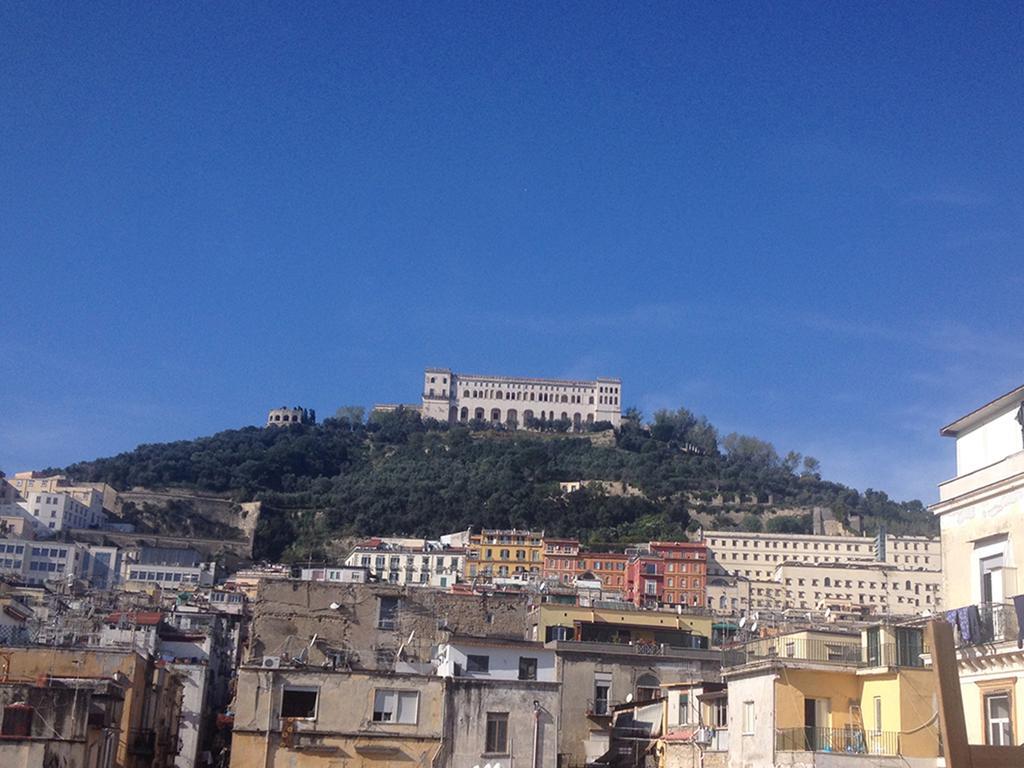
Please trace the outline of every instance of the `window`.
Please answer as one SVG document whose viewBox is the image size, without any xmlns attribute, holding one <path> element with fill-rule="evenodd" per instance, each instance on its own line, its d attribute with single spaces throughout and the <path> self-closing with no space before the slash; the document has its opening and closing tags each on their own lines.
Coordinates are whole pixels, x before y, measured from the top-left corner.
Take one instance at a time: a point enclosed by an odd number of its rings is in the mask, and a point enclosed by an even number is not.
<svg viewBox="0 0 1024 768">
<path fill-rule="evenodd" d="M 597 715 L 605 715 L 609 714 L 609 710 L 611 683 L 611 673 L 597 673 L 595 677 L 595 689 L 593 709 L 593 713 Z"/>
<path fill-rule="evenodd" d="M 728 728 L 728 711 L 727 700 L 723 699 L 719 699 L 714 701 L 712 706 L 713 710 L 713 724 L 716 729 Z"/>
<path fill-rule="evenodd" d="M 986 736 L 987 744 L 993 746 L 1009 746 L 1013 744 L 1012 727 L 1010 716 L 1011 709 L 1009 692 L 985 694 L 984 701 Z"/>
<path fill-rule="evenodd" d="M 743 728 L 742 733 L 746 735 L 754 733 L 755 720 L 754 703 L 753 701 L 745 701 L 743 704 Z"/>
<path fill-rule="evenodd" d="M 379 602 L 378 629 L 392 630 L 397 629 L 398 609 L 399 601 L 397 597 L 383 596 L 379 598 Z"/>
<path fill-rule="evenodd" d="M 318 688 L 285 688 L 282 693 L 281 708 L 280 712 L 282 718 L 293 718 L 316 719 L 318 696 Z"/>
<path fill-rule="evenodd" d="M 508 754 L 508 713 L 487 712 L 485 754 Z"/>
<path fill-rule="evenodd" d="M 468 654 L 466 658 L 466 671 L 469 673 L 489 673 L 489 657 L 485 655 L 478 655 Z"/>
<path fill-rule="evenodd" d="M 413 724 L 417 723 L 418 693 L 414 691 L 382 690 L 375 690 L 374 695 L 374 709 L 372 718 L 374 722 L 391 722 L 399 724 Z"/>
<path fill-rule="evenodd" d="M 518 680 L 537 680 L 537 675 L 538 659 L 530 657 L 519 657 L 519 669 Z"/>
<path fill-rule="evenodd" d="M 686 725 L 690 722 L 689 699 L 689 695 L 685 694 L 681 694 L 679 698 L 679 704 L 678 721 L 680 725 Z"/>
<path fill-rule="evenodd" d="M 874 726 L 874 734 L 882 734 L 882 698 L 877 696 L 873 698 Z"/>
</svg>

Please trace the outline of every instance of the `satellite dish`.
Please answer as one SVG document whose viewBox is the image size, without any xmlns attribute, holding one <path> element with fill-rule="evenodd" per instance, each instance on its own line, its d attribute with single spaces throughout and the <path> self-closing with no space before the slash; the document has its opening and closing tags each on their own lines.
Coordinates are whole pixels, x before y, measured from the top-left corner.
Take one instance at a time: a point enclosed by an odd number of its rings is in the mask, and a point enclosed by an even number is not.
<svg viewBox="0 0 1024 768">
<path fill-rule="evenodd" d="M 739 627 L 742 628 L 746 625 L 747 619 L 746 615 L 740 618 L 739 623 Z"/>
<path fill-rule="evenodd" d="M 751 631 L 756 631 L 758 627 L 758 623 L 756 619 L 752 624 L 751 627 Z"/>
<path fill-rule="evenodd" d="M 813 616 L 812 612 L 809 611 L 806 615 L 807 616 L 807 620 L 809 623 L 813 623 Z"/>
<path fill-rule="evenodd" d="M 332 602 L 329 606 L 331 610 L 338 610 L 341 606 L 340 604 L 336 602 Z"/>
<path fill-rule="evenodd" d="M 828 609 L 827 607 L 824 613 L 826 620 L 831 616 L 832 610 L 830 607 Z"/>
<path fill-rule="evenodd" d="M 632 703 L 633 699 L 633 695 L 634 694 L 630 693 L 625 697 L 625 702 L 628 703 Z"/>
<path fill-rule="evenodd" d="M 758 621 L 759 617 L 759 612 L 755 611 L 753 614 L 753 619 L 755 622 Z"/>
<path fill-rule="evenodd" d="M 682 606 L 681 604 L 676 606 L 677 612 L 677 614 L 681 615 L 682 613 Z"/>
</svg>

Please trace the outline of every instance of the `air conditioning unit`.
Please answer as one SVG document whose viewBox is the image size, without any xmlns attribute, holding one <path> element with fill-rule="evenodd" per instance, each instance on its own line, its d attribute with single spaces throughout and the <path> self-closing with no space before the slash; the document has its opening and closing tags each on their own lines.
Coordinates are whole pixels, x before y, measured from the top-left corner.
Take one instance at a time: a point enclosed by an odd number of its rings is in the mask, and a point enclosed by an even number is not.
<svg viewBox="0 0 1024 768">
<path fill-rule="evenodd" d="M 270 656 L 268 657 L 264 657 L 261 662 L 261 667 L 265 669 L 279 669 L 281 666 L 281 657 L 277 656 Z"/>
</svg>

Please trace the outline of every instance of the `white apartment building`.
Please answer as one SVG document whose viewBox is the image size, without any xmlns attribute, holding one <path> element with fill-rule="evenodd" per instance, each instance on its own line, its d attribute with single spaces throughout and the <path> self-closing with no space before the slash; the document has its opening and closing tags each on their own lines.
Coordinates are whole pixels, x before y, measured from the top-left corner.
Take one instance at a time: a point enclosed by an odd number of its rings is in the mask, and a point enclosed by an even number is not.
<svg viewBox="0 0 1024 768">
<path fill-rule="evenodd" d="M 885 536 L 883 541 L 877 537 L 758 533 L 733 531 L 709 531 L 702 534 L 709 551 L 707 592 L 708 608 L 723 613 L 742 613 L 759 609 L 797 609 L 822 610 L 829 608 L 840 614 L 912 615 L 941 608 L 942 552 L 940 539 L 918 536 Z"/>
<path fill-rule="evenodd" d="M 368 569 L 363 567 L 345 565 L 343 566 L 333 566 L 309 568 L 303 568 L 300 572 L 300 579 L 306 581 L 318 581 L 343 584 L 364 583 L 371 581 Z"/>
<path fill-rule="evenodd" d="M 8 507 L 12 503 L 21 509 L 23 516 L 31 518 L 34 526 L 42 530 L 59 531 L 70 528 L 100 528 L 106 519 L 103 509 L 104 499 L 104 486 L 75 484 L 63 475 L 45 476 L 35 472 L 20 472 L 6 482 L 15 492 L 8 502 Z"/>
<path fill-rule="evenodd" d="M 48 581 L 63 580 L 69 578 L 79 579 L 98 589 L 111 589 L 119 582 L 120 551 L 116 546 L 90 545 L 78 543 L 19 539 L 0 539 L 0 573 L 14 577 L 32 585 L 40 585 Z"/>
<path fill-rule="evenodd" d="M 411 586 L 430 586 L 440 588 L 447 588 L 459 581 L 464 573 L 466 556 L 464 549 L 435 547 L 411 548 L 381 544 L 376 546 L 357 546 L 345 560 L 345 566 L 365 568 L 371 576 L 379 581 Z"/>
<path fill-rule="evenodd" d="M 421 417 L 456 423 L 479 419 L 514 429 L 537 422 L 568 421 L 576 431 L 591 423 L 610 422 L 616 429 L 621 423 L 621 380 L 617 378 L 599 378 L 587 381 L 471 375 L 457 373 L 445 368 L 427 368 L 424 374 Z"/>
<path fill-rule="evenodd" d="M 129 551 L 123 559 L 122 572 L 123 581 L 138 584 L 155 584 L 166 589 L 173 589 L 190 586 L 211 586 L 215 580 L 216 562 L 203 562 L 195 550 L 184 548 L 140 547 Z"/>
<path fill-rule="evenodd" d="M 966 638 L 960 633 L 959 667 L 962 697 L 969 743 L 995 745 L 1020 744 L 1024 735 L 1024 651 L 1020 647 L 1019 616 L 1024 614 L 1024 576 L 1017 571 L 1024 562 L 1024 385 L 974 410 L 941 429 L 940 434 L 956 440 L 956 477 L 939 484 L 939 501 L 929 509 L 939 518 L 945 564 L 943 573 L 946 608 L 973 614 L 980 620 L 982 638 Z"/>
</svg>

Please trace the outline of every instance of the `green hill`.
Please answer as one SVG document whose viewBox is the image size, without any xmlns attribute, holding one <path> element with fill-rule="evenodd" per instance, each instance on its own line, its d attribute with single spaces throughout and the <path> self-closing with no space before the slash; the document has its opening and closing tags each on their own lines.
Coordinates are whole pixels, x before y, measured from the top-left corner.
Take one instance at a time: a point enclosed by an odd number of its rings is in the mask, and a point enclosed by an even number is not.
<svg viewBox="0 0 1024 768">
<path fill-rule="evenodd" d="M 601 427 L 585 435 L 565 434 L 566 424 L 554 424 L 551 432 L 501 432 L 480 423 L 454 427 L 421 420 L 417 413 L 399 410 L 362 420 L 361 409 L 349 408 L 318 425 L 231 430 L 195 440 L 145 445 L 117 456 L 71 465 L 64 471 L 80 480 L 105 481 L 118 488 L 179 488 L 229 494 L 237 501 L 262 500 L 264 511 L 256 535 L 257 556 L 290 559 L 321 556 L 332 540 L 353 535 L 380 534 L 435 535 L 471 527 L 513 527 L 543 529 L 553 534 L 577 536 L 590 544 L 684 537 L 699 524 L 775 530 L 807 530 L 811 519 L 802 512 L 813 506 L 829 507 L 840 521 L 859 514 L 868 533 L 884 523 L 891 533 L 936 533 L 934 521 L 919 501 L 896 502 L 880 491 L 859 491 L 821 479 L 816 460 L 793 453 L 781 457 L 767 441 L 734 434 L 720 438 L 712 425 L 684 410 L 657 413 L 649 425 L 632 412 L 617 433 Z M 559 480 L 621 480 L 642 493 L 612 496 L 597 488 L 561 494 Z"/>
</svg>

